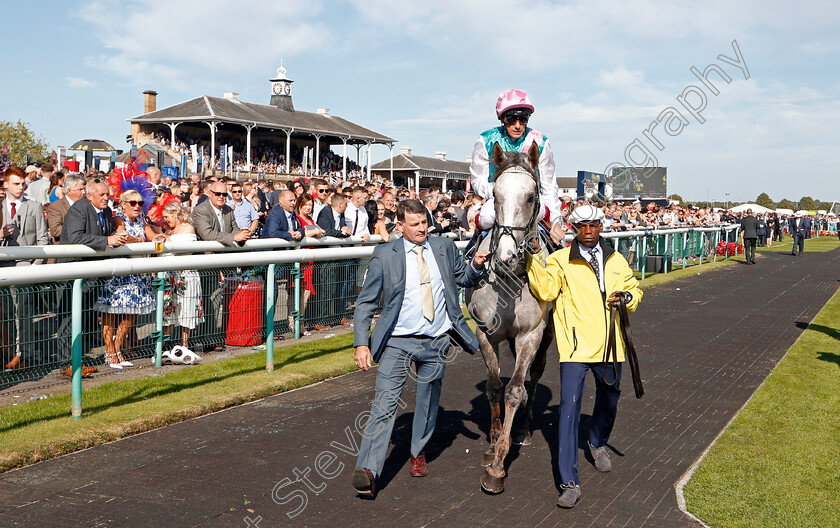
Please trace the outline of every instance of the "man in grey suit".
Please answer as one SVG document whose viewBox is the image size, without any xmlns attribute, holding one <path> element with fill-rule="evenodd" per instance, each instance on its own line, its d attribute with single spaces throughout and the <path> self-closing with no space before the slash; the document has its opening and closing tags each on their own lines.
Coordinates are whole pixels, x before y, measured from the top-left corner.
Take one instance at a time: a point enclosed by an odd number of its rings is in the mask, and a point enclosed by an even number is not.
<svg viewBox="0 0 840 528">
<path fill-rule="evenodd" d="M 740 228 L 745 252 L 746 262 L 747 265 L 755 264 L 755 256 L 757 237 L 758 237 L 757 232 L 759 227 L 759 223 L 756 217 L 752 215 L 752 210 L 748 209 L 745 216 L 740 220 Z"/>
<path fill-rule="evenodd" d="M 233 209 L 226 204 L 228 199 L 227 186 L 222 182 L 213 182 L 208 191 L 209 198 L 195 206 L 192 215 L 193 225 L 199 240 L 220 241 L 223 245 L 231 247 L 235 244 L 241 245 L 250 238 L 250 230 L 240 230 L 236 224 Z M 214 277 L 218 277 L 218 273 L 211 270 L 201 270 L 200 276 L 206 279 L 202 284 L 203 302 L 204 307 L 210 306 L 213 310 L 207 310 L 205 320 L 197 330 L 197 334 L 209 337 L 213 344 L 213 350 L 224 350 L 224 335 L 226 324 L 226 311 L 223 307 L 223 289 Z M 210 344 L 205 340 L 204 345 L 208 349 Z"/>
<path fill-rule="evenodd" d="M 375 480 L 382 471 L 401 393 L 408 376 L 416 377 L 417 384 L 411 446 L 411 477 L 424 477 L 427 473 L 424 449 L 434 430 L 447 353 L 452 339 L 471 354 L 478 350 L 478 339 L 467 324 L 458 302 L 457 287 L 473 287 L 481 280 L 489 251 L 477 251 L 470 265 L 461 259 L 451 238 L 428 237 L 428 224 L 424 205 L 414 199 L 399 203 L 396 222 L 402 227 L 403 237 L 375 248 L 355 311 L 354 327 L 355 364 L 366 372 L 375 360 L 378 364 L 374 400 L 364 433 L 351 483 L 358 493 L 371 498 L 375 497 Z M 373 316 L 382 300 L 382 313 L 373 331 L 369 334 Z M 416 374 L 411 374 L 411 363 L 416 366 Z"/>
<path fill-rule="evenodd" d="M 236 243 L 241 244 L 250 238 L 250 232 L 240 230 L 236 224 L 233 209 L 226 205 L 227 199 L 227 189 L 225 184 L 221 182 L 214 182 L 209 189 L 209 199 L 197 205 L 192 213 L 193 223 L 197 236 L 199 240 L 210 240 L 220 242 L 226 246 L 232 246 Z"/>
<path fill-rule="evenodd" d="M 2 232 L 0 232 L 0 246 L 33 246 L 47 245 L 49 241 L 48 230 L 42 206 L 39 202 L 22 197 L 25 174 L 19 167 L 12 167 L 5 172 L 5 182 L 6 198 L 2 203 Z M 35 311 L 35 286 L 12 287 L 17 308 L 16 315 L 10 313 L 0 314 L 3 319 L 10 317 L 17 320 L 18 327 L 17 336 L 18 350 L 6 365 L 7 369 L 25 367 L 24 361 L 37 364 L 41 359 L 38 348 L 42 340 L 35 333 L 33 322 Z M 24 266 L 43 263 L 42 259 L 0 262 L 0 265 L 9 266 L 13 265 Z"/>
</svg>

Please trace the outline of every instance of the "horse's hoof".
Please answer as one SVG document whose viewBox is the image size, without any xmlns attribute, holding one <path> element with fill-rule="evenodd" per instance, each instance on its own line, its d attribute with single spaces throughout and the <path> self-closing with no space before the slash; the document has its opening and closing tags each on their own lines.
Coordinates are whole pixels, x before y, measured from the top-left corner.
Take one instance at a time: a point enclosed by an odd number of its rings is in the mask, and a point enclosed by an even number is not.
<svg viewBox="0 0 840 528">
<path fill-rule="evenodd" d="M 482 458 L 481 464 L 484 468 L 489 466 L 494 462 L 495 458 L 495 451 L 491 450 L 486 452 L 485 453 Z"/>
<path fill-rule="evenodd" d="M 526 446 L 532 443 L 531 435 L 529 431 L 514 431 L 511 436 L 512 442 L 516 444 Z"/>
<path fill-rule="evenodd" d="M 495 495 L 504 492 L 504 478 L 499 478 L 489 475 L 487 471 L 482 474 L 481 481 L 481 489 L 487 493 Z"/>
</svg>

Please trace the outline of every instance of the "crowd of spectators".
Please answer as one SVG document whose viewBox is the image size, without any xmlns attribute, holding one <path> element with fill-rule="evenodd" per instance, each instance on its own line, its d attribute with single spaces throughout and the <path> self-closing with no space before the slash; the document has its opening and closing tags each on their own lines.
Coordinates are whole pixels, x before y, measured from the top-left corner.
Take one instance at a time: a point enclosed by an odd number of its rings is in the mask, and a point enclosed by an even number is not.
<svg viewBox="0 0 840 528">
<path fill-rule="evenodd" d="M 395 212 L 400 201 L 417 198 L 426 206 L 431 235 L 451 233 L 463 240 L 476 235 L 476 218 L 484 200 L 475 194 L 459 191 L 443 192 L 437 186 L 418 191 L 394 185 L 386 178 L 364 179 L 360 172 L 347 178 L 298 177 L 282 181 L 212 177 L 201 179 L 196 173 L 180 180 L 162 176 L 159 170 L 150 166 L 145 174 L 154 192 L 145 198 L 135 191 L 121 192 L 105 173 L 97 172 L 87 175 L 65 174 L 46 164 L 38 168 L 11 167 L 4 172 L 0 193 L 3 224 L 0 228 L 0 247 L 21 245 L 84 244 L 98 250 L 137 242 L 215 240 L 227 246 L 241 245 L 250 238 L 277 238 L 295 241 L 310 238 L 355 236 L 363 242 L 376 235 L 385 241 L 400 234 Z M 284 287 L 289 328 L 295 325 L 294 311 L 297 305 L 302 334 L 327 328 L 331 324 L 349 324 L 354 301 L 364 278 L 365 268 L 356 258 L 339 261 L 305 262 L 300 265 L 301 281 L 297 299 L 290 275 L 278 276 Z M 123 351 L 136 345 L 135 321 L 139 315 L 154 311 L 155 301 L 149 276 L 132 275 L 104 280 L 93 307 L 96 315 L 86 316 L 85 329 L 101 328 L 106 364 L 115 369 L 133 366 Z M 180 328 L 181 348 L 190 353 L 191 339 L 203 332 L 223 331 L 226 319 L 221 299 L 222 279 L 201 283 L 198 271 L 170 272 L 164 306 L 165 335 L 174 335 L 173 329 Z M 717 226 L 739 222 L 741 215 L 730 211 L 676 204 L 664 205 L 636 201 L 595 204 L 605 211 L 605 231 Z M 0 353 L 7 368 L 18 368 L 44 360 L 37 344 L 47 336 L 37 336 L 31 325 L 34 296 L 20 289 L 0 297 Z M 770 213 L 759 216 L 759 245 L 769 245 L 782 238 L 788 227 L 788 217 Z M 564 219 L 579 205 L 591 202 L 561 196 Z M 813 232 L 828 231 L 830 218 L 823 215 L 813 216 Z M 42 264 L 37 260 L 0 261 L 0 266 Z M 617 249 L 635 253 L 634 242 L 624 241 Z M 67 309 L 66 298 L 57 312 Z"/>
<path fill-rule="evenodd" d="M 217 155 L 213 161 L 209 153 L 210 145 L 207 141 L 196 138 L 184 133 L 176 132 L 174 144 L 170 136 L 161 132 L 154 132 L 151 137 L 155 142 L 172 150 L 179 155 L 185 155 L 192 161 L 191 145 L 196 145 L 199 152 L 203 149 L 202 167 L 222 171 L 221 156 Z M 251 172 L 270 174 L 286 173 L 286 147 L 284 143 L 261 140 L 258 146 L 252 145 Z M 343 169 L 343 158 L 325 147 L 319 154 L 320 162 L 318 166 L 321 174 L 336 176 L 341 174 Z M 246 144 L 238 139 L 232 140 L 217 140 L 217 147 L 222 143 L 232 147 L 233 155 L 231 166 L 233 171 L 247 172 L 249 168 L 247 162 Z M 303 164 L 304 148 L 292 144 L 290 169 L 289 174 L 310 176 L 315 173 L 314 163 Z M 347 169 L 349 177 L 359 177 L 362 173 L 361 168 L 353 161 L 347 158 Z"/>
</svg>

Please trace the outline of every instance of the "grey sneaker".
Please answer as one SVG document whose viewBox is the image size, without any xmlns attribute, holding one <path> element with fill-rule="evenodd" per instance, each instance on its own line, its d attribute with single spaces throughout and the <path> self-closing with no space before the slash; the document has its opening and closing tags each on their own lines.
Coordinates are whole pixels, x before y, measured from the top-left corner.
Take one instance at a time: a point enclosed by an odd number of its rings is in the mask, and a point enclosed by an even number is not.
<svg viewBox="0 0 840 528">
<path fill-rule="evenodd" d="M 573 486 L 565 487 L 559 497 L 557 504 L 559 507 L 568 509 L 573 508 L 580 499 L 581 494 L 579 485 L 575 485 Z"/>
<path fill-rule="evenodd" d="M 603 446 L 596 448 L 590 443 L 588 443 L 592 456 L 593 456 L 595 468 L 600 472 L 610 472 L 612 467 L 610 457 L 605 446 Z"/>
</svg>

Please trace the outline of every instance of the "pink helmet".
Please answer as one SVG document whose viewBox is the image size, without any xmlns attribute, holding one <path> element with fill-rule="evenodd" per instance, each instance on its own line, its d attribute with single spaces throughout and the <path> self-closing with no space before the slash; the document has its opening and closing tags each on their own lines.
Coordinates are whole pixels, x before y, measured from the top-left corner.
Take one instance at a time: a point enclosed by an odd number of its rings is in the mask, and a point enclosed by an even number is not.
<svg viewBox="0 0 840 528">
<path fill-rule="evenodd" d="M 496 107 L 497 118 L 501 119 L 502 114 L 508 110 L 516 108 L 524 108 L 534 112 L 534 108 L 526 92 L 518 89 L 509 89 L 501 92 L 498 99 Z"/>
</svg>

